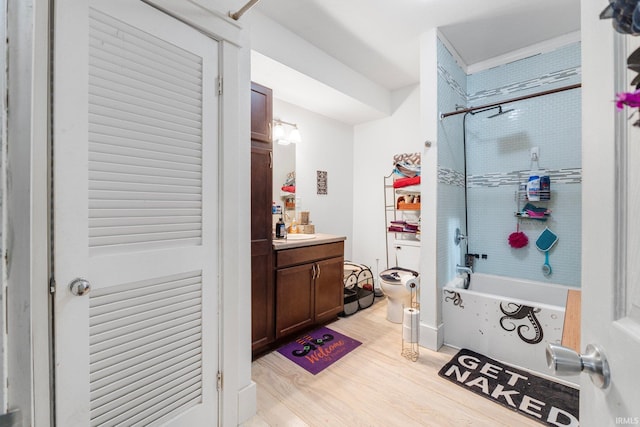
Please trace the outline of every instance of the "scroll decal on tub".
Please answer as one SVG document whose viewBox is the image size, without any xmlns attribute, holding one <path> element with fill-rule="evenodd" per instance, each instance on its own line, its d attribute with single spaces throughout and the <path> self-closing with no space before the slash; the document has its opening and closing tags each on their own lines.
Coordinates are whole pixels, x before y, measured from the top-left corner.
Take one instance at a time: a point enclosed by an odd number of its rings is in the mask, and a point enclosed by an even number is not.
<svg viewBox="0 0 640 427">
<path fill-rule="evenodd" d="M 445 302 L 447 302 L 452 301 L 453 305 L 461 308 L 464 309 L 463 301 L 460 293 L 458 292 L 451 291 L 447 290 L 445 290 L 445 292 L 448 296 L 445 297 Z"/>
<path fill-rule="evenodd" d="M 500 302 L 500 309 L 505 316 L 501 317 L 500 322 L 500 326 L 506 331 L 512 331 L 517 330 L 517 333 L 521 340 L 529 344 L 536 344 L 542 341 L 544 333 L 541 325 L 535 314 L 540 312 L 541 308 L 536 308 L 529 306 L 509 302 L 504 306 Z M 535 332 L 535 336 L 532 338 L 528 338 L 524 336 L 523 331 L 525 332 L 531 330 L 530 325 L 526 324 L 517 325 L 511 320 L 519 320 L 527 318 Z M 505 320 L 509 321 L 505 327 Z"/>
</svg>

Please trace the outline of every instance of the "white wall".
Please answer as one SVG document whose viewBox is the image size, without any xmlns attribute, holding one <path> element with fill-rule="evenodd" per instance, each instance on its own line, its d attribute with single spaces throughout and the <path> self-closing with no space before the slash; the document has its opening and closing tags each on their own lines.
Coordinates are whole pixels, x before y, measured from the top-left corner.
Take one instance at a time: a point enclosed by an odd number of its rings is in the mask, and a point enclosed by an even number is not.
<svg viewBox="0 0 640 427">
<path fill-rule="evenodd" d="M 420 133 L 422 141 L 430 141 L 432 144 L 423 157 L 422 188 L 422 216 L 421 277 L 420 306 L 421 314 L 420 345 L 436 351 L 443 343 L 442 326 L 440 322 L 439 306 L 440 296 L 436 281 L 437 275 L 437 245 L 438 157 L 438 126 L 439 114 L 438 109 L 437 30 L 433 29 L 421 35 L 420 46 L 421 81 L 420 88 Z"/>
<path fill-rule="evenodd" d="M 274 92 L 273 117 L 297 124 L 302 137 L 302 142 L 296 145 L 296 197 L 301 199 L 297 210 L 310 211 L 310 220 L 315 226 L 316 232 L 346 236 L 345 249 L 345 258 L 349 260 L 352 256 L 353 232 L 353 204 L 354 192 L 352 184 L 354 177 L 353 166 L 355 162 L 353 151 L 354 132 L 351 126 L 277 99 L 277 93 Z M 328 172 L 328 195 L 318 195 L 316 189 L 316 174 L 318 170 Z"/>
<path fill-rule="evenodd" d="M 420 92 L 418 86 L 411 86 L 392 93 L 393 113 L 388 117 L 355 126 L 353 176 L 353 260 L 370 266 L 375 274 L 386 268 L 385 246 L 386 242 L 386 226 L 384 218 L 384 178 L 393 171 L 393 155 L 399 153 L 422 152 L 424 144 L 420 136 Z"/>
<path fill-rule="evenodd" d="M 355 71 L 268 17 L 254 9 L 247 15 L 247 19 L 251 26 L 251 48 L 261 54 L 346 95 L 383 114 L 389 114 L 390 95 L 388 90 Z M 292 78 L 290 84 L 295 84 L 296 80 Z"/>
</svg>

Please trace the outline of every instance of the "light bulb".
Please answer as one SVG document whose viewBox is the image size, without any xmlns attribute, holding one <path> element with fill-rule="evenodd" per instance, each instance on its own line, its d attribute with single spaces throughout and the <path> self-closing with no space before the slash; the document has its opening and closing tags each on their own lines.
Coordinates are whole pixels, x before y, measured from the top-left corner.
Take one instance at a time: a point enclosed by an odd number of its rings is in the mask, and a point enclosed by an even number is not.
<svg viewBox="0 0 640 427">
<path fill-rule="evenodd" d="M 276 123 L 273 129 L 273 134 L 272 136 L 273 140 L 278 141 L 283 138 L 284 138 L 285 131 L 284 127 L 282 123 Z"/>
<path fill-rule="evenodd" d="M 293 127 L 295 128 L 290 132 L 289 136 L 289 140 L 294 143 L 298 143 L 301 142 L 301 135 L 297 127 Z"/>
</svg>

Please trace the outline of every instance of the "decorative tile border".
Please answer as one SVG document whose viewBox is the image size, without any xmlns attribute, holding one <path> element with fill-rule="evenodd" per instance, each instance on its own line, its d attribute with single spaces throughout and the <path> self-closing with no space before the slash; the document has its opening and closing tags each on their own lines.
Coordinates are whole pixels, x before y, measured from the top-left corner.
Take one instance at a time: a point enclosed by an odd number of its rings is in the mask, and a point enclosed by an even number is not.
<svg viewBox="0 0 640 427">
<path fill-rule="evenodd" d="M 464 188 L 465 182 L 465 178 L 463 173 L 451 169 L 439 167 L 438 170 L 438 182 L 444 184 L 452 185 L 462 187 Z"/>
<path fill-rule="evenodd" d="M 455 92 L 463 99 L 467 105 L 472 102 L 495 96 L 503 96 L 512 95 L 535 88 L 558 83 L 576 76 L 581 76 L 581 67 L 573 67 L 548 73 L 535 78 L 492 89 L 484 90 L 471 94 L 467 94 L 453 76 L 447 71 L 443 65 L 438 64 L 438 73 L 449 86 Z"/>
<path fill-rule="evenodd" d="M 526 181 L 530 173 L 529 169 L 519 171 L 491 173 L 481 175 L 470 175 L 468 178 L 468 188 L 492 187 L 496 187 L 505 185 L 516 186 L 520 183 Z M 582 168 L 567 168 L 569 169 L 547 170 L 545 175 L 549 175 L 553 184 L 580 184 L 582 180 Z"/>
<path fill-rule="evenodd" d="M 490 97 L 512 95 L 519 92 L 547 85 L 555 84 L 573 77 L 581 75 L 581 67 L 573 67 L 562 70 L 554 71 L 538 77 L 524 81 L 515 83 L 505 86 L 487 90 L 480 91 L 473 94 L 469 94 L 465 97 L 468 103 Z"/>
<path fill-rule="evenodd" d="M 526 182 L 531 170 L 521 170 L 519 171 L 488 173 L 481 175 L 470 175 L 468 178 L 468 188 L 510 186 L 517 185 L 522 182 Z M 566 169 L 548 170 L 544 173 L 549 176 L 554 184 L 580 184 L 582 181 L 582 168 L 568 168 Z M 465 183 L 464 174 L 449 168 L 438 167 L 438 183 L 457 186 L 464 187 Z"/>
<path fill-rule="evenodd" d="M 438 69 L 438 73 L 442 78 L 451 88 L 455 92 L 467 103 L 468 101 L 468 95 L 462 87 L 454 77 L 449 72 L 442 64 L 438 64 L 437 69 Z"/>
</svg>

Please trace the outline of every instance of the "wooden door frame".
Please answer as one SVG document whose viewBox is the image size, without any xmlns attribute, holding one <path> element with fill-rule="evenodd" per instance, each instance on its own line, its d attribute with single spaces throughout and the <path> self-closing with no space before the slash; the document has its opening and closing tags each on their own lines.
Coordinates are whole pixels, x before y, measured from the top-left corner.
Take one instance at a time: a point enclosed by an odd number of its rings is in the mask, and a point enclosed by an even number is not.
<svg viewBox="0 0 640 427">
<path fill-rule="evenodd" d="M 50 264 L 49 204 L 50 200 L 50 94 L 49 31 L 53 13 L 50 0 L 6 0 L 8 5 L 7 27 L 9 64 L 7 89 L 11 114 L 7 119 L 5 174 L 7 182 L 3 205 L 4 275 L 3 282 L 8 299 L 2 302 L 7 313 L 9 344 L 5 348 L 10 388 L 6 390 L 6 409 L 22 411 L 22 425 L 53 426 L 54 396 L 52 390 L 51 313 L 49 288 Z M 219 313 L 219 368 L 224 376 L 223 388 L 219 393 L 219 425 L 236 425 L 254 414 L 256 405 L 255 383 L 251 382 L 250 313 L 242 296 L 250 294 L 250 271 L 245 267 L 250 264 L 249 199 L 237 196 L 249 193 L 250 160 L 249 97 L 241 94 L 250 94 L 250 50 L 242 45 L 249 41 L 242 26 L 221 13 L 175 0 L 149 0 L 145 2 L 159 8 L 220 42 L 220 71 L 224 78 L 224 90 L 220 103 L 219 213 L 220 245 L 219 301 L 216 309 Z"/>
</svg>

